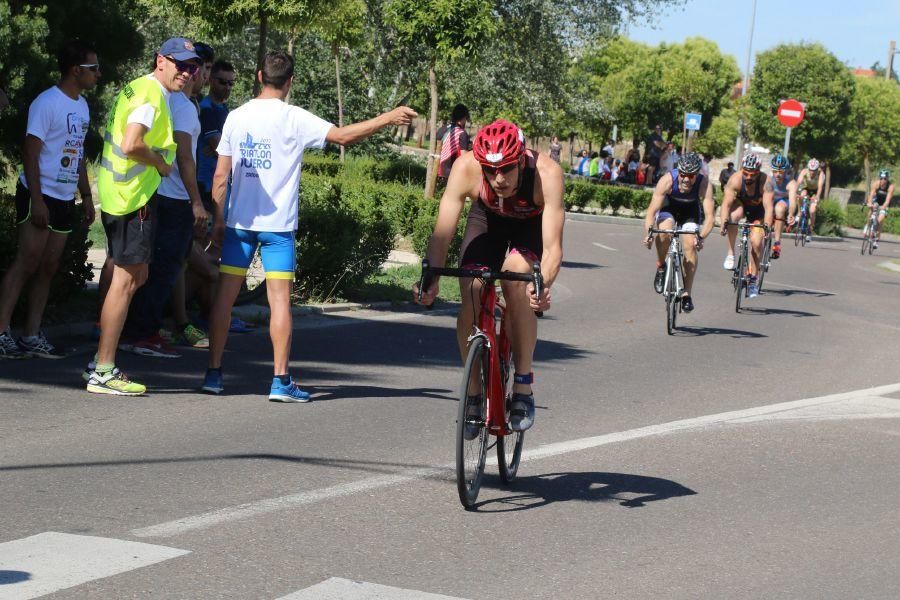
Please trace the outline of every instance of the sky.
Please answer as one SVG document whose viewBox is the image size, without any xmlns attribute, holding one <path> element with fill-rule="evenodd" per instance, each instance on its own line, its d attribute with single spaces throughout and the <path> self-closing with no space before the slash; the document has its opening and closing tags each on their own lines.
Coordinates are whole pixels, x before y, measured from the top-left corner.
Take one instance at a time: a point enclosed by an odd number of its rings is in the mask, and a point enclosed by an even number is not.
<svg viewBox="0 0 900 600">
<path fill-rule="evenodd" d="M 783 43 L 819 42 L 840 60 L 852 67 L 868 68 L 877 61 L 885 67 L 890 40 L 896 40 L 900 49 L 900 0 L 758 0 L 752 44 L 752 54 L 763 51 Z M 661 43 L 679 43 L 688 37 L 700 36 L 716 42 L 723 53 L 734 56 L 742 73 L 745 69 L 751 17 L 753 12 L 753 0 L 687 0 L 682 7 L 668 8 L 652 20 L 654 24 L 629 23 L 626 35 L 631 39 L 653 45 Z M 894 57 L 894 70 L 900 69 L 900 55 Z"/>
</svg>

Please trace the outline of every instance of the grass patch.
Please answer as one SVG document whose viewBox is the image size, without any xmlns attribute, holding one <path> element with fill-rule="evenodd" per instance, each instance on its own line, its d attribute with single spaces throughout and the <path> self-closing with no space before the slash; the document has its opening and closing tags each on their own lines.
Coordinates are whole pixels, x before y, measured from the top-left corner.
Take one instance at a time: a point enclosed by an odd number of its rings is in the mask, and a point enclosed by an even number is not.
<svg viewBox="0 0 900 600">
<path fill-rule="evenodd" d="M 107 248 L 107 240 L 102 222 L 101 221 L 99 209 L 96 218 L 89 228 L 88 234 L 88 238 L 92 243 L 92 248 L 103 249 Z"/>
<path fill-rule="evenodd" d="M 405 265 L 398 267 L 391 267 L 371 276 L 362 284 L 348 291 L 346 300 L 366 303 L 387 301 L 394 302 L 407 302 L 412 300 L 412 285 L 418 281 L 422 268 L 418 265 Z M 457 282 L 445 277 L 441 284 L 441 293 L 439 301 L 450 302 L 460 302 L 459 286 Z"/>
</svg>

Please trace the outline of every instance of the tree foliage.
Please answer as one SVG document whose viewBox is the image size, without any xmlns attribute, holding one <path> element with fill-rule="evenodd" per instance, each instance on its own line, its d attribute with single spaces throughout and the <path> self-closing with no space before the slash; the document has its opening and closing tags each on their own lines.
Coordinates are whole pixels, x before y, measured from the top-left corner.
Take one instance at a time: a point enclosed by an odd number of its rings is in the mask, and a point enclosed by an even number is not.
<svg viewBox="0 0 900 600">
<path fill-rule="evenodd" d="M 856 78 L 856 92 L 852 100 L 848 131 L 840 150 L 839 159 L 842 164 L 860 169 L 879 168 L 883 165 L 896 164 L 900 159 L 900 87 L 896 82 L 883 79 Z M 870 180 L 870 172 L 865 172 L 866 180 Z"/>
<path fill-rule="evenodd" d="M 850 111 L 856 85 L 849 69 L 820 44 L 784 44 L 757 55 L 748 95 L 749 102 L 748 113 L 753 138 L 758 142 L 778 147 L 783 141 L 786 130 L 777 119 L 776 112 L 780 100 L 792 98 L 806 103 L 806 115 L 803 122 L 791 131 L 791 154 L 799 156 L 815 156 L 821 159 L 832 159 L 836 156 L 849 125 Z"/>
</svg>

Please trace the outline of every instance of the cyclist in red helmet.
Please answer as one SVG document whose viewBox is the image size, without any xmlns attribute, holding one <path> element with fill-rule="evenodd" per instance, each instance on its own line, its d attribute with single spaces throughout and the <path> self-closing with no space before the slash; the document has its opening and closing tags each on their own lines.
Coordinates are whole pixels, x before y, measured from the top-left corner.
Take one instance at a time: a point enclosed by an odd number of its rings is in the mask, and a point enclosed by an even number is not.
<svg viewBox="0 0 900 600">
<path fill-rule="evenodd" d="M 510 426 L 516 430 L 527 430 L 534 422 L 532 358 L 537 338 L 537 324 L 534 312 L 549 310 L 551 302 L 550 291 L 561 267 L 563 226 L 565 220 L 563 175 L 560 166 L 548 156 L 526 148 L 522 130 L 509 121 L 497 120 L 479 131 L 475 138 L 472 151 L 464 153 L 457 159 L 440 202 L 439 213 L 426 255 L 432 266 L 443 267 L 467 197 L 473 199 L 460 252 L 460 266 L 466 268 L 483 268 L 530 273 L 534 262 L 540 261 L 545 286 L 540 297 L 535 296 L 532 284 L 502 281 L 515 367 L 514 393 L 510 408 Z M 462 278 L 460 282 L 462 303 L 457 322 L 457 338 L 461 355 L 465 359 L 473 318 L 479 313 L 480 282 Z M 423 291 L 422 304 L 430 305 L 439 293 L 439 279 L 435 278 L 429 290 Z M 418 300 L 418 288 L 414 286 L 414 297 Z"/>
</svg>

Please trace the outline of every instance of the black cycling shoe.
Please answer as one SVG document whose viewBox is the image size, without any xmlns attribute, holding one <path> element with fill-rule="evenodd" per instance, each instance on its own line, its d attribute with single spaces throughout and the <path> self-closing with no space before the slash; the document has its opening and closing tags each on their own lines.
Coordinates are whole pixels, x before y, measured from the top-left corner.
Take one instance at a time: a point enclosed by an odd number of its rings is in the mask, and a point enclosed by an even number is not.
<svg viewBox="0 0 900 600">
<path fill-rule="evenodd" d="M 481 394 L 467 396 L 466 418 L 468 420 L 464 427 L 464 438 L 469 441 L 473 440 L 478 437 L 480 431 L 482 426 L 467 422 L 470 420 L 479 421 L 483 421 L 482 408 L 483 403 Z"/>
<path fill-rule="evenodd" d="M 665 282 L 665 277 L 666 271 L 665 267 L 658 267 L 656 273 L 654 281 L 654 288 L 657 294 L 662 294 Z"/>
<path fill-rule="evenodd" d="M 694 311 L 694 305 L 692 299 L 690 295 L 683 295 L 681 298 L 681 306 L 683 311 L 687 313 Z"/>
<path fill-rule="evenodd" d="M 535 407 L 533 394 L 528 394 L 514 393 L 511 398 L 509 406 L 510 418 L 510 428 L 514 431 L 524 431 L 528 429 L 533 425 L 535 416 Z"/>
</svg>

